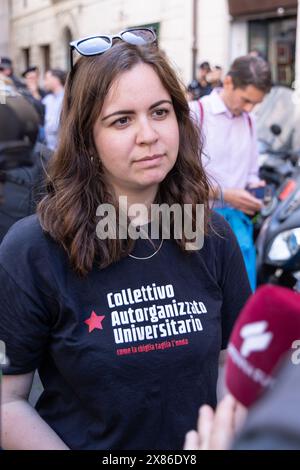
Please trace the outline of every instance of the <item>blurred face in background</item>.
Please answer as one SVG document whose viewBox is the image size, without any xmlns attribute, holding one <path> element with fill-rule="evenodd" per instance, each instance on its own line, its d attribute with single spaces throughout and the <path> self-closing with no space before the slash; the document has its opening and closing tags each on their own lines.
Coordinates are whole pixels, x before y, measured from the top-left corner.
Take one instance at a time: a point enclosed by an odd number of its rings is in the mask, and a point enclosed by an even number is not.
<svg viewBox="0 0 300 470">
<path fill-rule="evenodd" d="M 52 75 L 51 71 L 47 71 L 44 78 L 44 86 L 45 90 L 51 92 L 51 93 L 55 92 L 55 91 L 60 84 L 60 81 L 56 76 Z"/>
<path fill-rule="evenodd" d="M 35 71 L 31 71 L 26 74 L 25 79 L 26 86 L 30 89 L 33 87 L 37 87 L 39 84 L 39 71 L 37 70 L 33 70 Z"/>
<path fill-rule="evenodd" d="M 1 67 L 0 72 L 3 76 L 10 77 L 12 74 L 12 69 L 8 67 Z"/>
<path fill-rule="evenodd" d="M 262 102 L 265 95 L 265 93 L 254 86 L 253 85 L 249 85 L 243 88 L 235 88 L 231 76 L 226 76 L 224 80 L 224 86 L 220 96 L 221 96 L 225 104 L 230 111 L 233 115 L 238 116 L 245 112 L 250 112 L 253 110 L 254 106 Z"/>
<path fill-rule="evenodd" d="M 215 67 L 207 74 L 207 78 L 206 76 L 208 82 L 213 85 L 216 84 L 220 84 L 222 80 L 222 68 L 220 67 Z"/>
<path fill-rule="evenodd" d="M 200 83 L 207 80 L 207 75 L 210 71 L 210 69 L 209 65 L 200 67 L 198 69 L 197 78 Z"/>
</svg>

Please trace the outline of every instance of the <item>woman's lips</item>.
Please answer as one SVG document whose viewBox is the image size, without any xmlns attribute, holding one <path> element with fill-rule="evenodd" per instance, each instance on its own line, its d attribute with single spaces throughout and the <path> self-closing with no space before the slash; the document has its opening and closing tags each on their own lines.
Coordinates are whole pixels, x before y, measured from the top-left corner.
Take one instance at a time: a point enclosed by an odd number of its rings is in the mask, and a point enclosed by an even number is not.
<svg viewBox="0 0 300 470">
<path fill-rule="evenodd" d="M 139 160 L 136 160 L 136 163 L 150 163 L 151 165 L 151 162 L 155 163 L 162 159 L 164 156 L 164 154 L 156 154 L 154 155 L 145 157 Z"/>
</svg>

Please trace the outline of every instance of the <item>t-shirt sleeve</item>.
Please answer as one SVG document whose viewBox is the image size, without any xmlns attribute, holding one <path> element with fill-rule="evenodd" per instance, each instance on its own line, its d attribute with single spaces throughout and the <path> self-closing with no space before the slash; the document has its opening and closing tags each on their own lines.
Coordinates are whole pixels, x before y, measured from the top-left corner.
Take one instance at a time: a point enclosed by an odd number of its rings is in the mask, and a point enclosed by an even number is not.
<svg viewBox="0 0 300 470">
<path fill-rule="evenodd" d="M 19 221 L 12 226 L 0 245 L 0 341 L 4 342 L 9 365 L 3 368 L 3 373 L 12 375 L 31 372 L 38 368 L 48 353 L 51 333 L 56 320 L 60 304 L 57 283 L 52 273 L 52 252 L 36 216 L 30 216 Z"/>
<path fill-rule="evenodd" d="M 3 373 L 8 375 L 28 373 L 38 368 L 42 360 L 44 354 L 50 331 L 50 323 L 48 314 L 41 305 L 38 304 L 36 300 L 22 290 L 19 285 L 15 282 L 0 264 L 0 283 L 1 287 L 0 294 L 0 340 L 4 342 L 8 361 L 8 365 L 3 368 Z"/>
<path fill-rule="evenodd" d="M 216 228 L 220 232 L 219 243 L 219 253 L 218 258 L 219 276 L 219 281 L 223 295 L 223 299 L 221 312 L 222 318 L 222 349 L 226 349 L 229 338 L 234 324 L 241 310 L 252 293 L 242 254 L 236 238 L 231 228 L 224 218 L 218 215 L 218 225 L 222 229 Z"/>
</svg>

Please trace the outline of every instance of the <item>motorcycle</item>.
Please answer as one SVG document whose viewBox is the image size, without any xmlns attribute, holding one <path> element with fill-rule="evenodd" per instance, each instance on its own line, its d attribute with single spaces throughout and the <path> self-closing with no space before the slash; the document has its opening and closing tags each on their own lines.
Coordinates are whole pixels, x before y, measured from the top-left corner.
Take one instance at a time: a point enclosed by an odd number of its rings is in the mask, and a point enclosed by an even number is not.
<svg viewBox="0 0 300 470">
<path fill-rule="evenodd" d="M 267 185 L 262 209 L 256 218 L 256 222 L 257 274 L 257 285 L 268 283 L 282 285 L 300 292 L 300 169 L 299 160 L 300 152 L 290 150 L 299 144 L 299 122 L 296 111 L 294 97 L 294 90 L 276 85 L 255 112 L 259 144 L 260 158 L 259 156 L 260 177 L 266 180 Z"/>
<path fill-rule="evenodd" d="M 300 292 L 300 168 L 296 168 L 292 176 L 282 183 L 277 192 L 262 209 L 261 215 L 264 220 L 256 241 L 257 253 L 257 281 L 258 285 L 267 283 L 276 284 L 294 289 Z"/>
<path fill-rule="evenodd" d="M 282 183 L 294 173 L 295 167 L 299 165 L 299 161 L 300 153 L 284 146 L 280 149 L 275 149 L 276 140 L 280 138 L 282 131 L 280 126 L 276 124 L 271 124 L 270 130 L 274 138 L 271 142 L 267 142 L 261 139 L 259 141 L 259 175 L 261 179 L 265 180 L 267 184 L 272 185 L 274 189 L 279 187 Z"/>
</svg>

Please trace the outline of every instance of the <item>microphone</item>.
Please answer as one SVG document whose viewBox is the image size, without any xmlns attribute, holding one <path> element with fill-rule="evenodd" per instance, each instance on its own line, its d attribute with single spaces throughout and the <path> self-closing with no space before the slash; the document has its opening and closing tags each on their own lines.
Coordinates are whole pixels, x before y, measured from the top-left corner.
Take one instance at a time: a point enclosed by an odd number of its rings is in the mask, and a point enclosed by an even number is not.
<svg viewBox="0 0 300 470">
<path fill-rule="evenodd" d="M 300 339 L 300 295 L 286 288 L 268 285 L 264 285 L 258 289 L 254 295 L 250 298 L 242 310 L 234 326 L 229 342 L 227 353 L 225 379 L 228 390 L 237 400 L 247 407 L 251 406 L 267 387 L 273 386 L 275 379 L 275 372 L 280 361 L 292 347 L 293 342 Z"/>
</svg>

